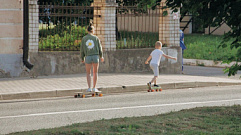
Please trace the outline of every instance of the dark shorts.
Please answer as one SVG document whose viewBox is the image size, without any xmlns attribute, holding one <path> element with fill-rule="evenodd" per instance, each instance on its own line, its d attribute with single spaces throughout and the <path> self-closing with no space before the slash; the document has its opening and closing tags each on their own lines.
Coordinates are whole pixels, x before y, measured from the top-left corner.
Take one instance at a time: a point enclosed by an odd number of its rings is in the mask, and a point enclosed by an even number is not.
<svg viewBox="0 0 241 135">
<path fill-rule="evenodd" d="M 85 63 L 90 64 L 95 63 L 99 63 L 99 55 L 90 55 L 92 56 L 87 56 L 85 59 Z"/>
</svg>

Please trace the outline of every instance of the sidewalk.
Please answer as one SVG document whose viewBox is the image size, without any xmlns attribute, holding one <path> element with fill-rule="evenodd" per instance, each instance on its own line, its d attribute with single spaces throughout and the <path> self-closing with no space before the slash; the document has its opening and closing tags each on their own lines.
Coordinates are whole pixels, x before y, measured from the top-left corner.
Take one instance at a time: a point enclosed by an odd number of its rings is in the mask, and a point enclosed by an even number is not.
<svg viewBox="0 0 241 135">
<path fill-rule="evenodd" d="M 87 88 L 87 86 L 85 74 L 77 74 L 73 75 L 52 76 L 33 78 L 26 78 L 4 79 L 0 79 L 0 100 L 27 99 L 40 98 L 55 97 L 70 96 L 74 96 L 74 92 L 81 91 L 79 90 L 85 91 Z M 141 91 L 146 91 L 147 89 L 146 83 L 154 76 L 151 74 L 99 74 L 99 78 L 98 80 L 97 87 L 105 94 Z M 187 88 L 202 87 L 213 86 L 236 85 L 241 85 L 241 80 L 237 80 L 224 78 L 208 77 L 197 76 L 179 75 L 160 75 L 157 81 L 162 86 L 163 90 L 172 89 Z"/>
</svg>

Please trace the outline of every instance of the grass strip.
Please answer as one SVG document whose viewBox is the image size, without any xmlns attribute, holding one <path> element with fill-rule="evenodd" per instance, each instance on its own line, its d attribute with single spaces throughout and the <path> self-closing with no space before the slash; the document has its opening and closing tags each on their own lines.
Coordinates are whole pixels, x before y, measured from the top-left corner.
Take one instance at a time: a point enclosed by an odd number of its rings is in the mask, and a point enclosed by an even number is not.
<svg viewBox="0 0 241 135">
<path fill-rule="evenodd" d="M 190 109 L 177 112 L 173 112 L 165 114 L 160 115 L 139 117 L 127 118 L 121 118 L 106 120 L 105 119 L 97 121 L 85 123 L 75 124 L 69 126 L 51 129 L 45 129 L 33 131 L 23 132 L 10 134 L 13 135 L 98 135 L 119 135 L 117 134 L 134 135 L 138 134 L 141 135 L 150 135 L 154 134 L 161 135 L 163 134 L 174 135 L 180 134 L 191 135 L 240 135 L 241 131 L 241 105 L 236 105 L 234 106 L 208 107 Z"/>
</svg>

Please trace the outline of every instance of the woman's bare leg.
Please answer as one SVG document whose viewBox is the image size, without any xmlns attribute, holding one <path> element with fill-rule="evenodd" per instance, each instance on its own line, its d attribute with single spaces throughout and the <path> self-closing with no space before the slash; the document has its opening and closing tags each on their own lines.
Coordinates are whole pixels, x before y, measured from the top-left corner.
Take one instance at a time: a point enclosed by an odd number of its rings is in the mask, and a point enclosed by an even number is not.
<svg viewBox="0 0 241 135">
<path fill-rule="evenodd" d="M 93 88 L 95 88 L 97 83 L 98 77 L 98 73 L 99 63 L 95 63 L 91 64 L 93 65 Z"/>
<path fill-rule="evenodd" d="M 91 89 L 91 70 L 92 64 L 85 64 L 86 70 L 86 76 L 89 89 L 90 87 Z"/>
</svg>

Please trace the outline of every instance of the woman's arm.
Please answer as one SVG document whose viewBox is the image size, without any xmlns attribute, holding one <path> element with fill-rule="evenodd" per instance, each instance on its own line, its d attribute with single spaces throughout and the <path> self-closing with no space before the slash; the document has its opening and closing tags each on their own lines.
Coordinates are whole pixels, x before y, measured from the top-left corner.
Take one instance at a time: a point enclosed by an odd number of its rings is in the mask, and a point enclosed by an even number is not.
<svg viewBox="0 0 241 135">
<path fill-rule="evenodd" d="M 104 62 L 103 52 L 101 43 L 99 39 L 96 40 L 98 40 L 99 54 L 101 62 Z"/>
<path fill-rule="evenodd" d="M 80 51 L 82 62 L 83 64 L 85 61 L 85 57 L 84 46 L 84 42 L 82 38 L 80 49 Z"/>
</svg>

